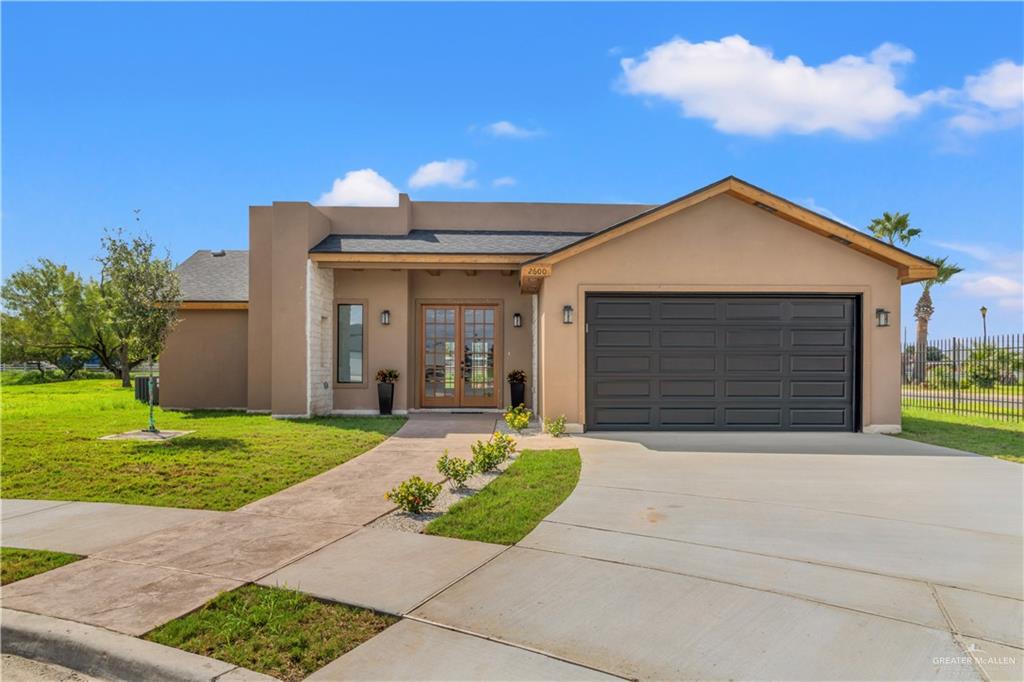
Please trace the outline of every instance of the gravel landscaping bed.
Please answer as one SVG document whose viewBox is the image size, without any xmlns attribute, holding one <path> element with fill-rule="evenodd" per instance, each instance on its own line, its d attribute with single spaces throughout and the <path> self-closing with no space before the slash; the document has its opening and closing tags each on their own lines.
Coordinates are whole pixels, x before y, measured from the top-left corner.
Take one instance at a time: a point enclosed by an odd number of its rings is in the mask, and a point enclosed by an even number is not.
<svg viewBox="0 0 1024 682">
<path fill-rule="evenodd" d="M 516 460 L 518 452 L 498 466 L 497 470 L 482 474 L 477 474 L 466 481 L 465 487 L 456 491 L 451 490 L 448 482 L 443 483 L 443 489 L 435 501 L 434 506 L 430 512 L 419 514 L 413 514 L 396 510 L 370 523 L 368 527 L 381 528 L 416 533 L 421 533 L 430 522 L 442 515 L 452 506 L 459 501 L 476 494 L 496 478 Z"/>
</svg>

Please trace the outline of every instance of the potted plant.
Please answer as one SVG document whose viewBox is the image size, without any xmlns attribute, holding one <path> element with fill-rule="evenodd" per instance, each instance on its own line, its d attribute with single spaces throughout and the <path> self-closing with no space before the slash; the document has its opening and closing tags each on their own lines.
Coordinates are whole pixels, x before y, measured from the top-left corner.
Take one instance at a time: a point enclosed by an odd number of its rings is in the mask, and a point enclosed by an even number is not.
<svg viewBox="0 0 1024 682">
<path fill-rule="evenodd" d="M 526 375 L 525 371 L 516 369 L 509 372 L 507 378 L 510 386 L 511 398 L 511 406 L 514 407 L 525 404 L 525 391 Z"/>
<path fill-rule="evenodd" d="M 378 389 L 379 411 L 381 415 L 388 415 L 392 414 L 394 395 L 394 384 L 398 380 L 400 375 L 398 371 L 393 369 L 379 369 L 376 374 L 376 380 L 378 383 Z"/>
</svg>

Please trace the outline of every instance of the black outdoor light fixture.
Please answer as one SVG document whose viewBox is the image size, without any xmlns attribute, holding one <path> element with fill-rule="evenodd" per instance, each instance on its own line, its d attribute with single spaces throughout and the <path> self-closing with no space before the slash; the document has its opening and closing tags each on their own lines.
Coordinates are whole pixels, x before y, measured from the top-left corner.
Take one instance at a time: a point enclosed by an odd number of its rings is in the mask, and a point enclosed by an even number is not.
<svg viewBox="0 0 1024 682">
<path fill-rule="evenodd" d="M 521 314 L 517 312 L 512 315 L 512 321 L 513 327 L 518 328 L 522 327 L 522 318 Z"/>
<path fill-rule="evenodd" d="M 883 308 L 877 308 L 875 312 L 877 327 L 886 327 L 890 326 L 890 311 Z"/>
<path fill-rule="evenodd" d="M 382 325 L 387 326 L 390 324 L 390 311 L 386 309 L 381 312 L 380 321 Z"/>
<path fill-rule="evenodd" d="M 573 307 L 570 305 L 565 305 L 563 308 L 563 324 L 573 324 Z"/>
</svg>

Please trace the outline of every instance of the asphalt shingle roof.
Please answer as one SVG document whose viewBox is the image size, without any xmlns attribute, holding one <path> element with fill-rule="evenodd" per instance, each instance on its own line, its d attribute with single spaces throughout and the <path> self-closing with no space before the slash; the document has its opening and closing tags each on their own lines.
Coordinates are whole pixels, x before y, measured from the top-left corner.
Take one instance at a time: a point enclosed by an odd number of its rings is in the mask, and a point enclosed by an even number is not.
<svg viewBox="0 0 1024 682">
<path fill-rule="evenodd" d="M 543 254 L 568 245 L 585 237 L 591 233 L 573 232 L 508 231 L 481 230 L 477 231 L 446 230 L 412 230 L 406 235 L 365 235 L 331 234 L 311 249 L 311 253 L 375 253 L 430 254 L 480 254 L 525 255 Z"/>
<path fill-rule="evenodd" d="M 229 250 L 221 251 L 199 250 L 175 268 L 180 280 L 183 301 L 248 301 L 249 261 L 247 250 Z"/>
</svg>

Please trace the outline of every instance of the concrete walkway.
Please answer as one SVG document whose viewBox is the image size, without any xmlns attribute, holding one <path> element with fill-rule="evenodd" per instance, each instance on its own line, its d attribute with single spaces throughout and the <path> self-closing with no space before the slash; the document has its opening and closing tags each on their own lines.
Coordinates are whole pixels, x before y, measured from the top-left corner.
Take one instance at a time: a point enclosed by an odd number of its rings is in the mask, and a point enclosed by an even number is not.
<svg viewBox="0 0 1024 682">
<path fill-rule="evenodd" d="M 202 605 L 218 594 L 251 581 L 306 583 L 301 567 L 280 573 L 283 568 L 360 530 L 363 525 L 394 509 L 383 493 L 411 475 L 439 481 L 435 462 L 446 447 L 454 454 L 468 457 L 470 443 L 493 432 L 496 415 L 416 415 L 394 436 L 372 450 L 314 478 L 230 513 L 100 504 L 4 500 L 4 545 L 67 551 L 88 555 L 88 559 L 2 587 L 0 598 L 3 607 L 75 621 L 137 636 Z M 381 576 L 382 565 L 367 561 L 377 553 L 392 563 L 386 569 L 400 571 L 433 563 L 432 573 L 389 583 L 374 596 L 344 593 L 352 601 L 395 613 L 404 612 L 493 556 L 500 548 L 469 543 L 438 538 L 407 539 L 400 534 L 368 530 L 322 556 L 345 558 L 340 565 L 354 583 Z M 305 565 L 315 574 L 319 558 Z M 311 583 L 317 590 L 334 591 Z"/>
</svg>

